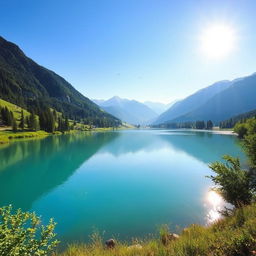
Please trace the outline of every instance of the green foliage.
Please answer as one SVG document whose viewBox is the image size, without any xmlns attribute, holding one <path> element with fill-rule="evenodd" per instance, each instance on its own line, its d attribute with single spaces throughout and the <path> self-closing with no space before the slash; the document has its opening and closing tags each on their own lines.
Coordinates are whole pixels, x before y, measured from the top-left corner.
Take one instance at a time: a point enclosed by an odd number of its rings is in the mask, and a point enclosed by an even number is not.
<svg viewBox="0 0 256 256">
<path fill-rule="evenodd" d="M 237 134 L 238 132 L 238 136 L 243 139 L 243 144 L 246 152 L 248 156 L 250 161 L 250 165 L 251 169 L 256 169 L 256 118 L 247 119 L 245 123 L 237 123 L 234 128 L 234 130 Z"/>
<path fill-rule="evenodd" d="M 221 122 L 220 122 L 219 126 L 221 127 L 219 128 L 232 128 L 238 123 L 242 123 L 246 122 L 247 119 L 251 118 L 256 117 L 256 110 L 252 110 L 254 111 L 247 112 L 233 117 L 227 120 L 225 120 Z"/>
<path fill-rule="evenodd" d="M 17 123 L 15 119 L 13 119 L 12 122 L 12 130 L 13 132 L 17 132 L 18 128 Z"/>
<path fill-rule="evenodd" d="M 24 116 L 24 112 L 22 109 L 21 114 L 21 115 L 19 127 L 23 130 L 24 130 L 25 126 L 25 120 Z"/>
<path fill-rule="evenodd" d="M 1 113 L 0 117 L 3 124 L 7 126 L 12 126 L 13 124 L 14 119 L 13 112 L 8 109 L 10 108 L 6 107 L 3 107 L 5 108 L 1 108 Z"/>
<path fill-rule="evenodd" d="M 208 120 L 206 125 L 206 129 L 211 130 L 213 127 L 213 122 L 210 120 Z"/>
<path fill-rule="evenodd" d="M 251 186 L 249 174 L 247 170 L 242 170 L 241 168 L 239 159 L 227 155 L 222 158 L 226 161 L 226 163 L 214 162 L 208 166 L 216 173 L 216 176 L 210 176 L 211 180 L 218 186 L 216 189 L 222 196 L 227 202 L 233 205 L 237 208 L 244 206 L 242 205 L 247 205 L 251 203 L 253 196 L 253 190 Z"/>
<path fill-rule="evenodd" d="M 12 206 L 0 208 L 0 255 L 13 256 L 21 255 L 32 256 L 45 256 L 54 250 L 58 243 L 55 239 L 56 234 L 54 232 L 55 224 L 51 218 L 50 222 L 47 226 L 40 225 L 40 218 L 35 215 L 35 213 L 23 212 L 19 209 L 13 215 L 12 210 Z"/>
<path fill-rule="evenodd" d="M 211 130 L 213 127 L 213 122 L 210 120 L 209 119 L 206 123 L 203 121 L 197 120 L 199 121 L 194 122 L 190 121 L 184 122 L 167 122 L 162 124 L 156 125 L 152 125 L 152 127 L 162 128 L 175 129 L 185 128 L 186 129 L 206 129 Z"/>
<path fill-rule="evenodd" d="M 196 129 L 205 129 L 205 122 L 203 121 L 196 121 L 195 126 Z"/>
<path fill-rule="evenodd" d="M 249 158 L 251 167 L 252 169 L 256 169 L 256 133 L 254 134 L 250 134 L 246 136 L 245 137 L 244 142 L 245 150 Z"/>
<path fill-rule="evenodd" d="M 237 123 L 234 128 L 234 132 L 235 132 L 237 133 L 239 138 L 244 138 L 244 137 L 247 133 L 247 128 L 246 124 L 242 123 Z"/>
<path fill-rule="evenodd" d="M 45 110 L 40 112 L 39 115 L 39 120 L 41 129 L 46 131 L 52 133 L 55 131 L 55 121 L 56 123 L 55 115 L 52 113 L 54 112 L 49 109 L 51 108 L 46 108 Z"/>
<path fill-rule="evenodd" d="M 34 112 L 33 110 L 27 120 L 27 124 L 29 129 L 33 131 L 38 131 L 40 128 L 39 123 Z"/>
</svg>

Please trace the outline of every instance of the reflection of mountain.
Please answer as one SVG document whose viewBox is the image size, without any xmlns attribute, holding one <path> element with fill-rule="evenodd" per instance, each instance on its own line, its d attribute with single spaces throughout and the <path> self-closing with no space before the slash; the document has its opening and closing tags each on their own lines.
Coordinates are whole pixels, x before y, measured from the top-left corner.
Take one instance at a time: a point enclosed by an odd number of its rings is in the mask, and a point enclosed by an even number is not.
<svg viewBox="0 0 256 256">
<path fill-rule="evenodd" d="M 77 169 L 81 165 L 97 152 L 103 145 L 108 143 L 117 137 L 119 133 L 96 133 L 88 136 L 81 134 L 58 136 L 52 136 L 42 140 L 16 142 L 8 147 L 0 150 L 1 159 L 5 158 L 5 169 L 0 172 L 0 185 L 1 189 L 0 200 L 0 206 L 9 204 L 15 202 L 15 207 L 20 207 L 28 211 L 34 201 L 45 193 L 66 181 Z M 18 155 L 18 151 L 22 156 L 17 157 L 19 161 L 13 164 L 12 153 Z M 8 160 L 11 166 L 8 167 Z"/>
<path fill-rule="evenodd" d="M 198 132 L 188 131 L 187 134 L 189 135 L 181 135 L 177 136 L 167 135 L 162 135 L 161 138 L 172 145 L 175 149 L 183 151 L 193 157 L 207 164 L 214 161 L 218 159 L 220 160 L 223 155 L 228 154 L 238 157 L 245 157 L 240 147 L 234 147 L 234 140 L 237 139 L 233 136 L 222 135 L 205 132 Z"/>
<path fill-rule="evenodd" d="M 241 151 L 241 147 L 234 147 L 234 143 L 235 137 L 233 136 L 222 135 L 205 132 L 201 132 L 187 131 L 183 132 L 178 130 L 176 131 L 166 131 L 156 130 L 140 131 L 121 132 L 117 140 L 113 141 L 105 147 L 103 147 L 101 151 L 105 151 L 117 156 L 128 153 L 134 153 L 142 150 L 145 151 L 151 151 L 160 149 L 163 147 L 172 147 L 176 150 L 182 151 L 191 156 L 207 164 L 221 158 L 225 154 L 229 154 L 235 156 L 243 157 L 244 155 Z"/>
<path fill-rule="evenodd" d="M 110 153 L 115 156 L 118 156 L 124 154 L 131 153 L 135 153 L 141 150 L 146 151 L 157 148 L 155 144 L 160 142 L 161 143 L 158 138 L 149 131 L 143 130 L 142 131 L 138 130 L 132 131 L 134 130 L 129 130 L 131 131 L 119 132 L 119 136 L 117 140 L 113 141 L 106 146 L 105 146 L 100 150 Z"/>
</svg>

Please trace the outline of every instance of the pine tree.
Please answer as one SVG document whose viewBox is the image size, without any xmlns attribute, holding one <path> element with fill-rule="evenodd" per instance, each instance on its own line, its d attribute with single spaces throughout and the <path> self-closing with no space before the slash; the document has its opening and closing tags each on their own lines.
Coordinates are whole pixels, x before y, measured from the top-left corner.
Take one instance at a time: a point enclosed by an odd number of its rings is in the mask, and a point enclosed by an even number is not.
<svg viewBox="0 0 256 256">
<path fill-rule="evenodd" d="M 38 130 L 38 122 L 36 118 L 36 116 L 34 112 L 35 111 L 32 111 L 28 119 L 28 128 L 34 131 Z"/>
<path fill-rule="evenodd" d="M 25 127 L 24 111 L 22 109 L 21 113 L 21 117 L 19 126 L 23 131 Z"/>
<path fill-rule="evenodd" d="M 18 129 L 16 120 L 14 118 L 12 121 L 12 130 L 13 132 L 17 132 Z"/>
<path fill-rule="evenodd" d="M 65 117 L 65 124 L 64 122 L 65 131 L 69 131 L 70 127 L 69 126 L 69 122 L 67 117 Z"/>
<path fill-rule="evenodd" d="M 213 124 L 211 120 L 208 120 L 207 122 L 206 129 L 211 130 L 213 128 Z"/>
</svg>

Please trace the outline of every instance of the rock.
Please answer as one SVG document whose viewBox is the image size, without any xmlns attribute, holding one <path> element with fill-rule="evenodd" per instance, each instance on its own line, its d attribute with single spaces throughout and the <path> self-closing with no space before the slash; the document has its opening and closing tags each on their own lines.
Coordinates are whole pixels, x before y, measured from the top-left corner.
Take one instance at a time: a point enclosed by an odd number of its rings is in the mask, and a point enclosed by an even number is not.
<svg viewBox="0 0 256 256">
<path fill-rule="evenodd" d="M 105 242 L 107 248 L 109 249 L 113 249 L 115 247 L 116 243 L 114 239 L 110 239 Z"/>
<path fill-rule="evenodd" d="M 169 233 L 171 234 L 166 234 L 162 235 L 161 240 L 164 246 L 165 245 L 166 245 L 170 242 L 178 239 L 179 237 L 180 236 L 174 233 Z"/>
<path fill-rule="evenodd" d="M 143 247 L 139 244 L 135 244 L 127 247 L 129 248 L 127 249 L 142 249 Z"/>
</svg>

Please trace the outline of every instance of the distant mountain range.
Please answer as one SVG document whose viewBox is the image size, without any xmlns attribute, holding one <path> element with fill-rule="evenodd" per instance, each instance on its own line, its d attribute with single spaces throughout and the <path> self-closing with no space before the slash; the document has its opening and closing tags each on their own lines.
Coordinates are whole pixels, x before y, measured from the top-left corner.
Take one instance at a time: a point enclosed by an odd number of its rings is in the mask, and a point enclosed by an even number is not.
<svg viewBox="0 0 256 256">
<path fill-rule="evenodd" d="M 150 108 L 156 113 L 159 115 L 166 111 L 168 109 L 177 102 L 179 101 L 177 100 L 175 100 L 168 104 L 161 103 L 159 102 L 145 101 L 144 104 Z"/>
<path fill-rule="evenodd" d="M 26 56 L 18 46 L 0 37 L 0 98 L 15 104 L 29 110 L 29 111 L 33 110 L 37 112 L 44 108 L 48 107 L 53 108 L 62 113 L 70 119 L 82 120 L 84 123 L 89 122 L 97 125 L 99 123 L 104 126 L 120 125 L 120 120 L 99 108 L 97 105 L 77 91 L 74 87 L 63 78 L 52 71 L 42 67 Z"/>
<path fill-rule="evenodd" d="M 177 122 L 183 122 L 201 120 L 212 120 L 216 124 L 223 120 L 230 118 L 233 116 L 256 109 L 256 74 L 253 75 L 236 79 L 232 81 L 221 81 L 198 91 L 192 95 L 176 103 L 172 106 L 155 120 L 154 124 Z"/>
<path fill-rule="evenodd" d="M 105 101 L 103 100 L 93 100 L 95 103 L 99 105 L 102 109 L 125 122 L 135 125 L 146 125 L 152 123 L 154 119 L 159 115 L 146 105 L 137 101 L 133 100 L 123 99 L 117 96 L 115 96 Z"/>
</svg>

